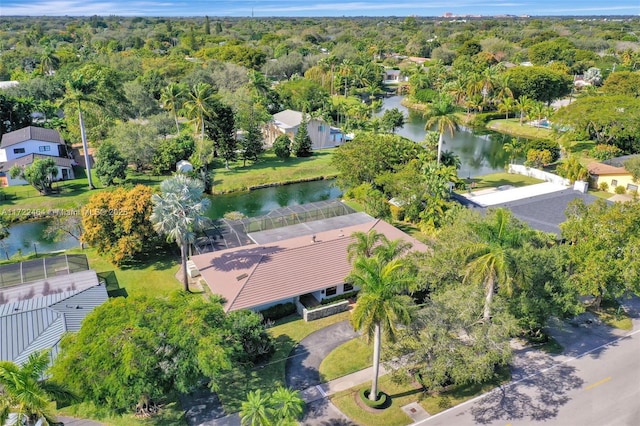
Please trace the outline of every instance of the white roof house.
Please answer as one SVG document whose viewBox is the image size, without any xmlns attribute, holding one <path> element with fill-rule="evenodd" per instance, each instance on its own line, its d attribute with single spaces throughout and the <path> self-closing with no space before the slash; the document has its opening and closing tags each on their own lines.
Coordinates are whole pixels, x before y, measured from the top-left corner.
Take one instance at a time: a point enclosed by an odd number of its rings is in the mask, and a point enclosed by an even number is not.
<svg viewBox="0 0 640 426">
<path fill-rule="evenodd" d="M 60 341 L 66 332 L 79 330 L 83 319 L 95 308 L 107 301 L 108 297 L 105 285 L 101 284 L 95 270 L 85 270 L 63 275 L 57 275 L 35 281 L 8 286 L 1 288 L 0 309 L 0 360 L 9 361 L 22 365 L 32 353 L 43 350 L 50 350 L 52 360 L 58 354 Z"/>
<path fill-rule="evenodd" d="M 303 112 L 292 110 L 285 110 L 273 115 L 272 121 L 268 123 L 265 129 L 266 141 L 266 146 L 271 146 L 278 136 L 285 134 L 293 141 L 299 127 L 303 120 Z M 307 131 L 312 142 L 312 150 L 335 147 L 343 144 L 346 139 L 340 130 L 332 127 L 321 119 L 307 115 Z"/>
</svg>

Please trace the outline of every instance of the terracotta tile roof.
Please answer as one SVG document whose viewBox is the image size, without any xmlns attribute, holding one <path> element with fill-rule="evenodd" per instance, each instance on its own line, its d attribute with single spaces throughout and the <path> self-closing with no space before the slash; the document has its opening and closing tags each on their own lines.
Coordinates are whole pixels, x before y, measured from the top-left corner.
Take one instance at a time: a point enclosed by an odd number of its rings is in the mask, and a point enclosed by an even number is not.
<svg viewBox="0 0 640 426">
<path fill-rule="evenodd" d="M 194 256 L 192 260 L 213 292 L 220 295 L 226 299 L 225 310 L 229 311 L 254 307 L 312 292 L 343 283 L 345 278 L 351 270 L 351 265 L 347 259 L 347 246 L 354 240 L 351 234 L 356 231 L 367 232 L 373 228 L 391 240 L 401 238 L 413 244 L 413 250 L 425 251 L 427 246 L 382 220 L 374 220 L 367 223 L 341 229 L 317 233 L 315 243 L 310 236 L 298 237 L 270 244 L 247 246 Z"/>
<path fill-rule="evenodd" d="M 595 175 L 624 175 L 630 173 L 623 167 L 618 167 L 598 162 L 594 162 L 589 164 L 587 168 L 590 174 Z"/>
<path fill-rule="evenodd" d="M 61 144 L 65 143 L 59 132 L 53 129 L 50 129 L 32 126 L 29 126 L 24 128 L 3 134 L 1 139 L 0 148 L 4 148 L 13 145 L 30 140 L 36 140 Z"/>
</svg>

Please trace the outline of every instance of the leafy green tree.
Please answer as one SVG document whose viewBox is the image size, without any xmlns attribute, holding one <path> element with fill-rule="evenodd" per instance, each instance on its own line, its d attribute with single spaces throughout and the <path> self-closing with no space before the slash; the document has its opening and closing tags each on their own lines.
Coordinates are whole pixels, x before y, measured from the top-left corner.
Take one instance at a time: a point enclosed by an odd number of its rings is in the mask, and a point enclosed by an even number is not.
<svg viewBox="0 0 640 426">
<path fill-rule="evenodd" d="M 150 216 L 153 227 L 158 233 L 165 235 L 168 241 L 175 242 L 179 245 L 181 252 L 183 279 L 184 290 L 189 292 L 189 285 L 187 271 L 187 259 L 189 247 L 195 240 L 195 233 L 203 228 L 208 219 L 205 215 L 210 203 L 208 199 L 203 197 L 204 186 L 201 181 L 181 175 L 177 175 L 162 182 L 160 186 L 161 194 L 153 194 L 151 198 L 153 205 L 153 211 Z"/>
<path fill-rule="evenodd" d="M 640 182 L 640 156 L 636 156 L 631 158 L 624 162 L 624 167 L 632 176 L 634 182 Z"/>
<path fill-rule="evenodd" d="M 344 190 L 356 187 L 364 183 L 374 185 L 379 176 L 385 172 L 397 170 L 401 166 L 418 157 L 419 153 L 424 153 L 426 149 L 413 141 L 398 135 L 390 134 L 374 134 L 361 132 L 350 142 L 339 147 L 334 154 L 332 162 L 339 172 L 338 184 Z"/>
<path fill-rule="evenodd" d="M 524 95 L 534 100 L 549 104 L 554 100 L 569 94 L 573 83 L 570 75 L 544 67 L 526 67 L 520 66 L 509 69 L 506 73 L 508 75 L 510 87 L 515 98 L 519 98 Z"/>
<path fill-rule="evenodd" d="M 51 371 L 54 379 L 62 380 L 86 400 L 115 411 L 137 411 L 141 416 L 156 413 L 158 403 L 163 401 L 170 392 L 189 392 L 195 388 L 203 377 L 209 378 L 214 387 L 220 374 L 229 369 L 234 358 L 234 348 L 226 344 L 225 335 L 231 333 L 220 302 L 179 292 L 171 294 L 169 298 L 132 296 L 125 298 L 115 298 L 98 307 L 85 318 L 79 332 L 65 336 L 61 344 L 61 350 Z"/>
<path fill-rule="evenodd" d="M 115 266 L 131 261 L 141 254 L 147 252 L 156 246 L 158 239 L 150 219 L 152 209 L 151 196 L 153 190 L 148 186 L 138 185 L 131 189 L 118 188 L 112 191 L 103 191 L 92 195 L 81 210 L 83 232 L 82 241 L 96 248 L 98 254 L 105 254 Z"/>
<path fill-rule="evenodd" d="M 587 96 L 578 98 L 574 102 L 558 111 L 554 116 L 554 121 L 560 125 L 569 127 L 572 137 L 578 140 L 593 140 L 599 144 L 614 145 L 623 151 L 629 153 L 635 153 L 640 152 L 640 124 L 635 118 L 640 112 L 640 98 L 624 95 L 615 95 L 613 96 Z"/>
<path fill-rule="evenodd" d="M 27 100 L 14 98 L 1 93 L 0 94 L 0 137 L 5 133 L 20 129 L 32 124 L 31 113 L 33 108 L 33 104 Z"/>
<path fill-rule="evenodd" d="M 497 209 L 484 220 L 478 223 L 473 227 L 478 240 L 463 247 L 466 259 L 465 274 L 465 280 L 474 283 L 482 283 L 485 290 L 485 300 L 482 317 L 483 321 L 487 323 L 491 321 L 491 307 L 497 286 L 509 295 L 513 290 L 513 283 L 518 273 L 518 268 L 515 262 L 514 251 L 523 247 L 526 241 L 527 233 L 526 229 L 513 218 L 510 212 L 504 209 Z"/>
<path fill-rule="evenodd" d="M 156 127 L 133 121 L 127 121 L 115 125 L 109 133 L 107 143 L 113 144 L 128 164 L 132 164 L 136 171 L 140 171 L 151 168 L 153 160 L 156 155 L 161 140 Z"/>
<path fill-rule="evenodd" d="M 207 136 L 214 142 L 214 147 L 216 151 L 217 155 L 221 156 L 225 161 L 225 168 L 229 170 L 229 163 L 237 158 L 237 145 L 235 121 L 235 116 L 231 107 L 216 100 L 211 106 L 211 113 L 216 119 L 206 125 Z"/>
<path fill-rule="evenodd" d="M 356 239 L 347 246 L 347 255 L 349 262 L 351 262 L 361 257 L 371 258 L 374 254 L 374 247 L 386 239 L 385 235 L 378 232 L 374 229 L 373 229 L 366 233 L 362 232 L 354 232 L 351 237 Z"/>
<path fill-rule="evenodd" d="M 382 332 L 392 343 L 395 339 L 399 325 L 407 326 L 411 322 L 412 310 L 412 300 L 407 296 L 400 295 L 410 286 L 413 278 L 403 273 L 404 262 L 398 259 L 387 261 L 378 255 L 370 258 L 362 257 L 356 259 L 352 272 L 347 276 L 347 281 L 360 288 L 356 307 L 352 314 L 351 322 L 355 330 L 363 331 L 367 341 L 373 340 L 373 375 L 369 398 L 375 402 L 378 398 L 378 381 Z"/>
<path fill-rule="evenodd" d="M 444 133 L 448 132 L 453 138 L 453 134 L 459 129 L 459 122 L 457 116 L 454 114 L 457 112 L 454 104 L 451 99 L 443 95 L 436 103 L 434 103 L 425 115 L 426 120 L 425 129 L 428 130 L 435 126 L 439 134 L 437 158 L 437 163 L 440 164 Z"/>
<path fill-rule="evenodd" d="M 579 180 L 588 181 L 589 177 L 589 172 L 587 168 L 581 163 L 577 157 L 572 156 L 565 161 L 561 164 L 557 166 L 556 171 L 559 175 L 568 179 L 572 183 Z"/>
<path fill-rule="evenodd" d="M 540 150 L 536 149 L 529 149 L 527 152 L 527 158 L 524 165 L 537 168 L 541 168 L 553 162 L 553 155 L 549 150 L 545 149 Z"/>
<path fill-rule="evenodd" d="M 31 165 L 23 167 L 15 165 L 9 170 L 9 174 L 12 179 L 19 178 L 26 180 L 31 185 L 43 195 L 47 195 L 51 193 L 53 180 L 58 174 L 58 170 L 54 160 L 50 158 L 44 159 L 35 158 Z"/>
<path fill-rule="evenodd" d="M 0 423 L 7 424 L 9 413 L 17 414 L 19 424 L 35 425 L 39 420 L 53 425 L 56 421 L 51 409 L 52 401 L 65 402 L 72 402 L 76 400 L 76 396 L 65 386 L 58 382 L 43 378 L 50 361 L 50 354 L 46 351 L 32 353 L 26 362 L 20 366 L 12 362 L 0 361 Z"/>
<path fill-rule="evenodd" d="M 176 138 L 170 139 L 165 139 L 159 144 L 152 161 L 154 173 L 161 174 L 165 174 L 175 170 L 177 162 L 188 159 L 193 153 L 195 149 L 195 140 L 189 135 L 182 134 Z"/>
<path fill-rule="evenodd" d="M 275 154 L 278 158 L 285 159 L 290 157 L 291 151 L 291 141 L 288 136 L 283 134 L 279 136 L 274 140 L 273 147 Z"/>
<path fill-rule="evenodd" d="M 98 149 L 96 153 L 96 174 L 104 186 L 112 186 L 117 178 L 122 179 L 126 178 L 127 163 L 123 156 L 118 151 L 116 147 L 111 142 L 103 142 Z"/>
<path fill-rule="evenodd" d="M 403 127 L 405 123 L 405 118 L 403 113 L 396 108 L 385 111 L 382 117 L 382 124 L 384 129 L 392 133 L 395 133 L 396 129 Z"/>
<path fill-rule="evenodd" d="M 272 410 L 275 424 L 282 425 L 290 424 L 295 425 L 304 412 L 304 408 L 305 404 L 298 391 L 282 387 L 278 387 L 271 395 Z"/>
<path fill-rule="evenodd" d="M 636 294 L 640 293 L 640 262 L 634 254 L 640 241 L 640 211 L 636 202 L 608 204 L 601 199 L 587 206 L 580 199 L 569 206 L 566 213 L 568 219 L 561 225 L 562 235 L 567 241 L 566 249 L 571 267 L 569 280 L 572 286 L 583 296 L 592 296 L 594 306 L 598 309 L 603 298 L 616 299 L 628 292 Z"/>
<path fill-rule="evenodd" d="M 308 119 L 303 111 L 303 119 L 298 128 L 293 140 L 292 144 L 291 149 L 293 153 L 296 157 L 308 157 L 312 155 L 312 142 L 310 137 L 308 133 Z"/>
<path fill-rule="evenodd" d="M 607 94 L 632 96 L 637 98 L 640 97 L 640 72 L 622 71 L 610 73 L 602 87 L 602 91 Z"/>
</svg>

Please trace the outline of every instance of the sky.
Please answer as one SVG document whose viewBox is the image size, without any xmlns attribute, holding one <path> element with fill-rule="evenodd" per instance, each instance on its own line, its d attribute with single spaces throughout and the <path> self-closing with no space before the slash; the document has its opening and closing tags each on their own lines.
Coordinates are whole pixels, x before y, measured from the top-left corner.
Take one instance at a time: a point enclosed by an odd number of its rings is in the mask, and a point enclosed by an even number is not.
<svg viewBox="0 0 640 426">
<path fill-rule="evenodd" d="M 148 0 L 0 0 L 0 17 L 21 15 L 36 16 L 81 16 L 100 15 L 137 16 L 221 16 L 245 17 L 253 15 L 255 17 L 336 16 L 441 16 L 448 11 L 458 15 L 466 14 L 487 16 L 504 14 L 541 16 L 558 15 L 640 15 L 640 0 L 452 0 L 376 0 L 372 1 L 328 0 L 323 1 L 301 0 L 249 0 L 231 1 L 219 0 L 201 1 L 179 0 L 154 1 Z"/>
</svg>

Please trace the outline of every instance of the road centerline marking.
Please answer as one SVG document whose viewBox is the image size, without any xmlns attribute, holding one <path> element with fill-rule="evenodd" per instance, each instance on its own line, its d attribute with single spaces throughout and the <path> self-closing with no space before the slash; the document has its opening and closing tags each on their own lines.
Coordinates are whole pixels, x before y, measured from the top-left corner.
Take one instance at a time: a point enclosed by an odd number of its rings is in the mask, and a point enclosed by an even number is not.
<svg viewBox="0 0 640 426">
<path fill-rule="evenodd" d="M 613 377 L 609 376 L 605 378 L 586 387 L 585 386 L 585 390 L 590 390 L 594 388 L 611 380 L 612 378 Z"/>
</svg>

